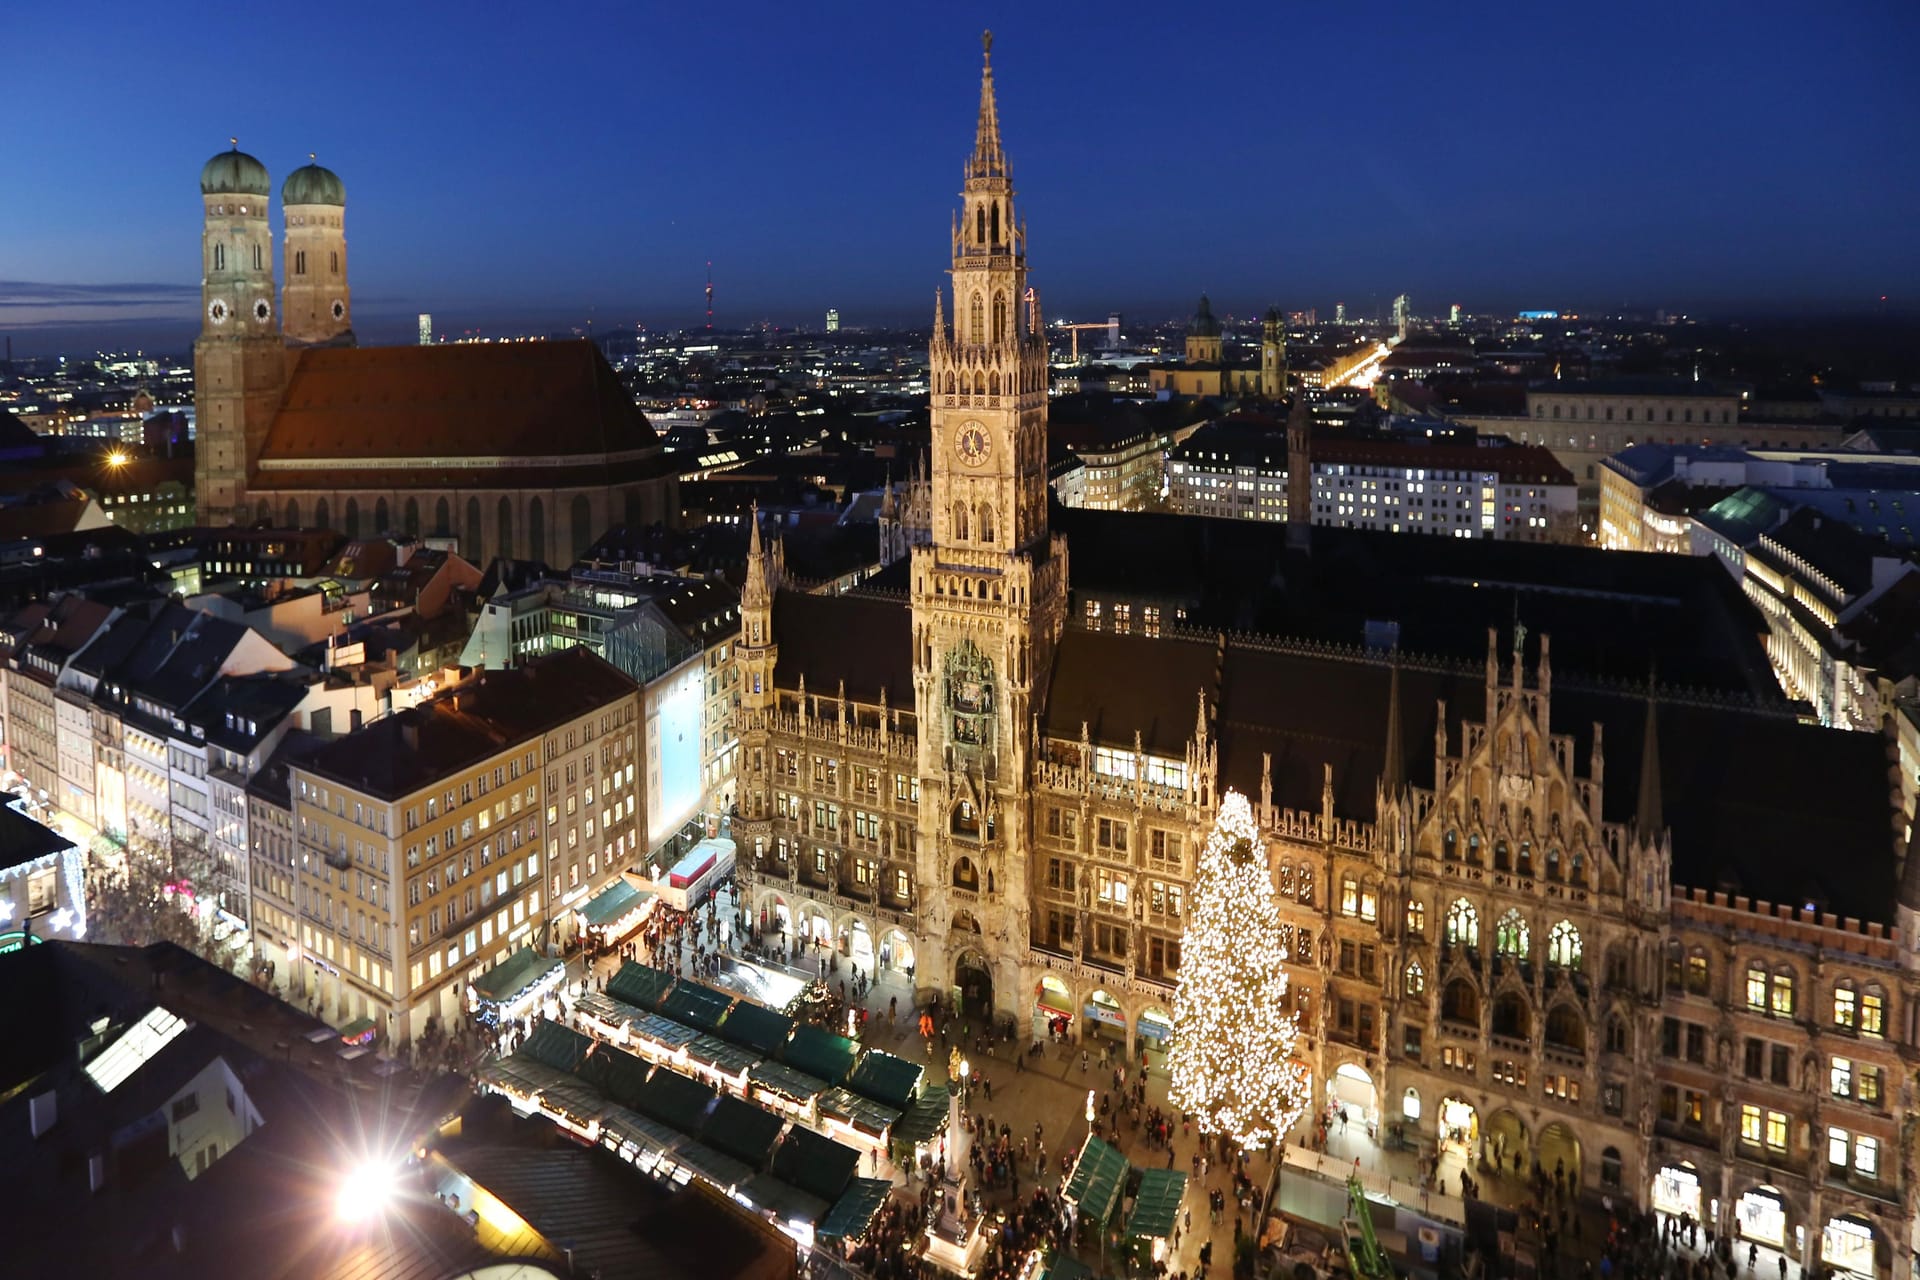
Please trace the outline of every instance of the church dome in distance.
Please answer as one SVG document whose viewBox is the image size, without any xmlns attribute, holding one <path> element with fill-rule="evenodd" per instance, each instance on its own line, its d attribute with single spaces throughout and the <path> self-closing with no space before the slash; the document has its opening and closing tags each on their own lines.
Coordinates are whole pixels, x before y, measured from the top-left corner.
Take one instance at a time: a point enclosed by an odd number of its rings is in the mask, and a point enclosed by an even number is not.
<svg viewBox="0 0 1920 1280">
<path fill-rule="evenodd" d="M 244 194 L 266 197 L 270 192 L 270 178 L 266 167 L 254 157 L 239 150 L 236 142 L 229 151 L 216 154 L 203 167 L 200 177 L 200 186 L 203 194 Z"/>
<path fill-rule="evenodd" d="M 289 173 L 283 185 L 281 196 L 283 206 L 312 205 L 345 206 L 344 184 L 337 174 L 322 166 L 311 162 Z"/>
<path fill-rule="evenodd" d="M 1209 298 L 1203 294 L 1199 301 L 1197 309 L 1188 326 L 1187 333 L 1193 336 L 1215 337 L 1221 334 L 1221 324 L 1212 312 Z"/>
</svg>

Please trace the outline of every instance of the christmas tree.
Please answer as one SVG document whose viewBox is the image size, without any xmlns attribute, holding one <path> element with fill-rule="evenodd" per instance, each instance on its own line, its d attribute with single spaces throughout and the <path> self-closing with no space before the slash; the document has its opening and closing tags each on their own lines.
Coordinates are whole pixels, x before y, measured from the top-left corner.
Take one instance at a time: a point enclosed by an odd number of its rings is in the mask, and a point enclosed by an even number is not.
<svg viewBox="0 0 1920 1280">
<path fill-rule="evenodd" d="M 1223 1134 L 1244 1147 L 1261 1147 L 1284 1136 L 1308 1105 L 1307 1068 L 1292 1057 L 1299 1028 L 1285 1001 L 1288 987 L 1278 911 L 1259 833 L 1246 797 L 1228 790 L 1200 856 L 1174 1000 L 1173 1037 L 1168 1057 L 1171 1102 L 1195 1117 L 1202 1134 Z"/>
</svg>

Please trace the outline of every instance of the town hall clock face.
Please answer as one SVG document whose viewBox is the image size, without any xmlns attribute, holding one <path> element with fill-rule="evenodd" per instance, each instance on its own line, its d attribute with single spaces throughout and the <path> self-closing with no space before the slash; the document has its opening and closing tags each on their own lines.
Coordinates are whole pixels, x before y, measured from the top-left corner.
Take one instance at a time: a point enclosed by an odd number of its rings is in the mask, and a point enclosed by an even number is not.
<svg viewBox="0 0 1920 1280">
<path fill-rule="evenodd" d="M 978 422 L 968 422 L 961 427 L 956 442 L 956 450 L 961 461 L 969 466 L 978 467 L 988 460 L 991 450 L 991 439 L 985 429 Z"/>
</svg>

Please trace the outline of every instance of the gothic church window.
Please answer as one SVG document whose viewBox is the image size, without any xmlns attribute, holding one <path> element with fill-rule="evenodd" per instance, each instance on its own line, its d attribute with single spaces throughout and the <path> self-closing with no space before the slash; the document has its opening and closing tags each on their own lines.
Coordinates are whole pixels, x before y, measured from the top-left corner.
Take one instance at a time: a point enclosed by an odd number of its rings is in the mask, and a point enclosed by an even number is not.
<svg viewBox="0 0 1920 1280">
<path fill-rule="evenodd" d="M 294 267 L 294 274 L 299 275 L 304 275 L 306 271 L 306 260 L 305 250 L 296 251 Z"/>
<path fill-rule="evenodd" d="M 1445 940 L 1450 945 L 1458 945 L 1470 948 L 1477 948 L 1479 941 L 1477 912 L 1470 902 L 1463 898 L 1455 900 L 1449 909 L 1446 924 Z"/>
<path fill-rule="evenodd" d="M 1529 931 L 1526 921 L 1517 910 L 1510 910 L 1500 919 L 1496 933 L 1496 950 L 1498 954 L 1526 960 L 1529 950 Z"/>
<path fill-rule="evenodd" d="M 997 203 L 991 207 L 990 227 L 991 231 L 991 243 L 998 245 L 1001 241 L 1000 222 L 1000 209 Z M 996 333 L 999 328 L 996 324 Z"/>
<path fill-rule="evenodd" d="M 1007 308 L 1006 294 L 1000 292 L 996 292 L 993 302 L 993 317 L 992 338 L 996 341 L 1004 341 L 1006 334 Z"/>
<path fill-rule="evenodd" d="M 976 231 L 975 240 L 976 244 L 985 244 L 987 236 L 987 223 L 985 206 L 976 207 Z"/>
<path fill-rule="evenodd" d="M 954 527 L 954 537 L 957 542 L 964 542 L 968 540 L 968 506 L 963 500 L 955 503 L 953 523 Z"/>
<path fill-rule="evenodd" d="M 213 254 L 214 260 L 214 271 L 221 271 L 225 269 L 225 254 L 223 245 L 215 245 Z"/>
<path fill-rule="evenodd" d="M 330 252 L 330 273 L 337 276 L 339 273 L 338 251 Z"/>
<path fill-rule="evenodd" d="M 985 305 L 983 295 L 977 291 L 972 294 L 969 305 L 969 341 L 975 343 L 983 343 L 985 339 Z"/>
<path fill-rule="evenodd" d="M 1583 956 L 1583 944 L 1578 929 L 1567 920 L 1561 920 L 1550 929 L 1548 962 L 1557 967 L 1572 969 L 1580 969 Z"/>
<path fill-rule="evenodd" d="M 253 266 L 256 271 L 262 269 L 262 250 L 260 245 L 256 244 L 253 247 Z"/>
<path fill-rule="evenodd" d="M 983 502 L 978 509 L 979 542 L 991 544 L 994 540 L 994 523 L 992 506 L 988 503 Z"/>
</svg>

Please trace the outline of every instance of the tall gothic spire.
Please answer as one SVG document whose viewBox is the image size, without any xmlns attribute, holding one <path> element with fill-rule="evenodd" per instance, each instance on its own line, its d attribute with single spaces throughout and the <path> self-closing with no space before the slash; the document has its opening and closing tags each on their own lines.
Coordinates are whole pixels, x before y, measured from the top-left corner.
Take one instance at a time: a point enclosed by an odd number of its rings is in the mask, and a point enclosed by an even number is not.
<svg viewBox="0 0 1920 1280">
<path fill-rule="evenodd" d="M 968 178 L 1009 177 L 999 131 L 991 63 L 992 33 L 988 31 L 983 33 L 983 65 L 976 145 L 968 167 Z"/>
<path fill-rule="evenodd" d="M 1396 647 L 1392 655 L 1390 674 L 1382 783 L 1382 791 L 1389 796 L 1398 793 L 1405 784 L 1406 776 L 1401 716 L 1400 673 L 1399 653 Z"/>
<path fill-rule="evenodd" d="M 1642 837 L 1649 840 L 1657 840 L 1661 829 L 1664 825 L 1656 707 L 1653 681 L 1649 678 L 1636 821 Z"/>
</svg>

